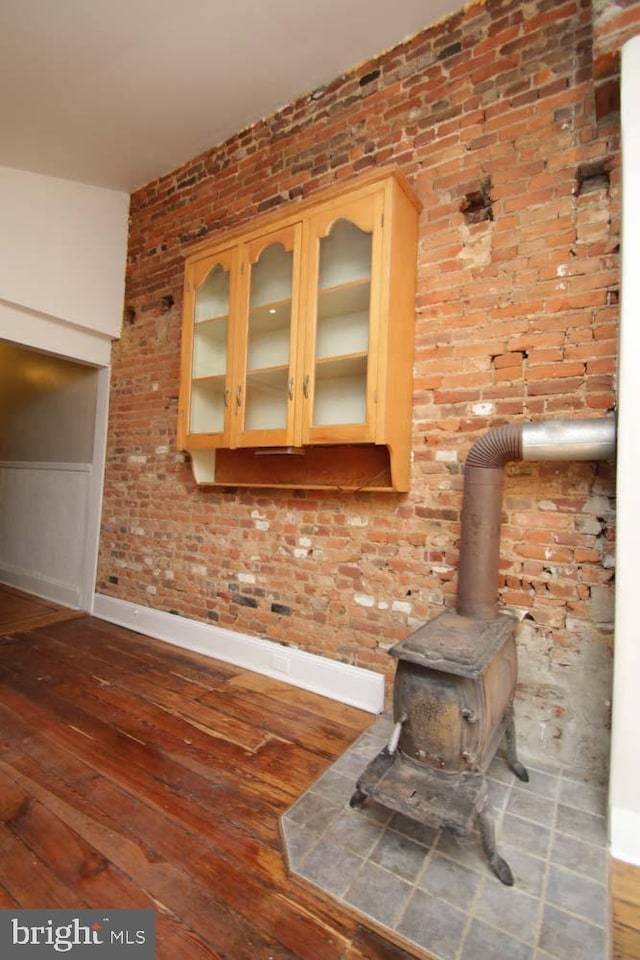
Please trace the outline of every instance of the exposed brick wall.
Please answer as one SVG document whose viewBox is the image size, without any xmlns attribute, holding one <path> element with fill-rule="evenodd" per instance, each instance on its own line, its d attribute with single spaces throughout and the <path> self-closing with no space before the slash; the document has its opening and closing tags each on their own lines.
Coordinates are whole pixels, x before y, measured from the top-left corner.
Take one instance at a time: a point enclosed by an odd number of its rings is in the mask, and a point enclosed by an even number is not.
<svg viewBox="0 0 640 960">
<path fill-rule="evenodd" d="M 595 119 L 591 0 L 479 3 L 307 96 L 133 194 L 126 304 L 135 312 L 115 349 L 98 591 L 306 649 L 393 675 L 387 648 L 454 600 L 463 464 L 470 442 L 493 425 L 512 420 L 602 415 L 613 408 L 618 305 L 619 163 L 617 127 L 599 128 Z M 175 445 L 184 253 L 192 242 L 220 232 L 373 165 L 397 165 L 421 197 L 415 368 L 413 482 L 409 495 L 198 489 Z M 501 602 L 521 616 L 518 715 L 528 752 L 546 753 L 597 771 L 606 767 L 613 604 L 613 467 L 607 464 L 524 464 L 507 467 L 500 588 Z"/>
</svg>

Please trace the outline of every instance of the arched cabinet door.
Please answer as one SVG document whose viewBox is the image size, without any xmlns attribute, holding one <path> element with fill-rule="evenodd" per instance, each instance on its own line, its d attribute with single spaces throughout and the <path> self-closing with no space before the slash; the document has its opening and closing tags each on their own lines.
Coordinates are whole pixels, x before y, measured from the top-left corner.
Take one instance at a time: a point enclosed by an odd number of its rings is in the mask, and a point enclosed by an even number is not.
<svg viewBox="0 0 640 960">
<path fill-rule="evenodd" d="M 303 398 L 301 409 L 302 443 L 358 443 L 375 441 L 375 433 L 380 320 L 380 267 L 382 252 L 382 219 L 384 198 L 381 191 L 354 201 L 339 203 L 309 219 L 304 246 L 308 271 L 305 295 L 305 348 L 302 374 Z"/>
<path fill-rule="evenodd" d="M 234 346 L 236 361 L 232 402 L 232 445 L 257 447 L 293 444 L 298 339 L 300 254 L 301 224 L 295 225 L 258 238 L 243 246 L 241 265 L 241 290 Z"/>
<path fill-rule="evenodd" d="M 182 369 L 178 429 L 178 443 L 180 447 L 217 447 L 226 444 L 229 434 L 231 403 L 231 317 L 234 310 L 236 293 L 237 249 L 231 248 L 199 259 L 186 274 L 184 298 L 184 315 L 182 339 Z"/>
</svg>

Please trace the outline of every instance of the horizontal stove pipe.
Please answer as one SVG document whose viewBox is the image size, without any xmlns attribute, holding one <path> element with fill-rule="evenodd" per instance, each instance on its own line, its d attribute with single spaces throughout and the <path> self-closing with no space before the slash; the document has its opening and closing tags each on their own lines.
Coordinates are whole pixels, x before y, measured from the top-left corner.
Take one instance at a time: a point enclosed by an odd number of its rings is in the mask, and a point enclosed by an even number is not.
<svg viewBox="0 0 640 960">
<path fill-rule="evenodd" d="M 465 463 L 461 528 L 461 537 L 456 608 L 458 614 L 482 620 L 494 619 L 498 614 L 497 593 L 504 472 L 504 465 L 511 460 L 592 460 L 611 459 L 615 453 L 616 427 L 614 418 L 596 418 L 585 420 L 566 420 L 504 425 L 494 428 L 475 442 L 470 449 Z"/>
</svg>

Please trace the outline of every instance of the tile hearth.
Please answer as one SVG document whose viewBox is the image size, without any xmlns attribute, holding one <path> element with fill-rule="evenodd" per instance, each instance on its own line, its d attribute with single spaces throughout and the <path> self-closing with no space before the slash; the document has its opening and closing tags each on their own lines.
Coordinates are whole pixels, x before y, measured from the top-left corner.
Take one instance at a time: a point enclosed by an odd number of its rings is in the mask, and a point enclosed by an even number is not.
<svg viewBox="0 0 640 960">
<path fill-rule="evenodd" d="M 522 758 L 529 771 L 530 783 L 520 784 L 499 754 L 488 771 L 489 790 L 494 809 L 498 850 L 511 866 L 516 881 L 512 889 L 502 885 L 489 869 L 476 834 L 460 841 L 444 831 L 435 831 L 369 801 L 358 811 L 348 804 L 357 779 L 368 763 L 386 744 L 391 728 L 390 718 L 380 717 L 283 816 L 281 823 L 285 849 L 291 872 L 329 894 L 410 950 L 443 960 L 595 960 L 608 958 L 608 900 L 605 814 L 606 790 L 575 778 L 565 769 Z"/>
</svg>

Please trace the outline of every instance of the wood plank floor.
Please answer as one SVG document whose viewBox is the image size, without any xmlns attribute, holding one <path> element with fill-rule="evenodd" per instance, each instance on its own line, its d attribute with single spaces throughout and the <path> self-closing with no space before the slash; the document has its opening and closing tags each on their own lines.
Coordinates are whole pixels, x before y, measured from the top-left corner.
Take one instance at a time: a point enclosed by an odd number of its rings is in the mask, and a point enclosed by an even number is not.
<svg viewBox="0 0 640 960">
<path fill-rule="evenodd" d="M 0 637 L 0 908 L 156 908 L 159 960 L 366 960 L 407 960 L 409 953 L 358 924 L 358 919 L 289 877 L 283 858 L 278 817 L 373 720 L 370 715 L 280 683 L 137 635 L 87 616 Z"/>
<path fill-rule="evenodd" d="M 82 613 L 41 598 L 34 597 L 21 591 L 6 585 L 0 584 L 0 635 L 8 635 L 56 622 L 61 622 L 83 615 Z"/>
<path fill-rule="evenodd" d="M 612 859 L 611 864 L 612 926 L 613 960 L 638 960 L 640 956 L 640 868 Z"/>
<path fill-rule="evenodd" d="M 0 908 L 148 907 L 158 910 L 158 960 L 396 960 L 408 960 L 411 954 L 358 924 L 358 919 L 291 879 L 286 872 L 279 832 L 279 816 L 373 720 L 370 715 L 249 672 L 163 644 L 106 623 L 56 606 L 0 586 Z M 611 861 L 613 960 L 640 960 L 640 869 Z M 50 623 L 25 630 L 24 624 L 40 624 L 49 613 Z"/>
</svg>

